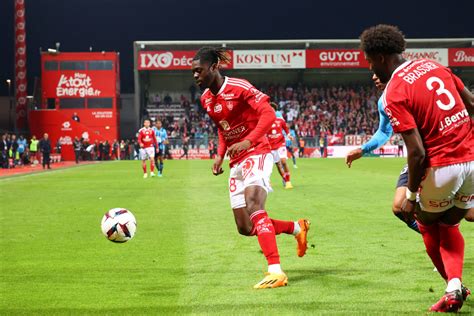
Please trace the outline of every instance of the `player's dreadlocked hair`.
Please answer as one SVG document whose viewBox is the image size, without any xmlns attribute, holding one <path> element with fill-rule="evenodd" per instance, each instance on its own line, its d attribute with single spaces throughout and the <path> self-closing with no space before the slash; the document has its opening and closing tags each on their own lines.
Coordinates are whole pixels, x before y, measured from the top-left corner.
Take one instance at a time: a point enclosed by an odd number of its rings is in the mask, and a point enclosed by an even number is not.
<svg viewBox="0 0 474 316">
<path fill-rule="evenodd" d="M 365 53 L 370 55 L 379 53 L 382 54 L 400 54 L 404 51 L 406 47 L 406 42 L 403 33 L 395 26 L 383 24 L 378 25 L 374 26 L 367 29 L 362 33 L 360 37 L 361 43 L 361 48 Z"/>
<path fill-rule="evenodd" d="M 198 60 L 201 62 L 205 62 L 210 64 L 211 65 L 215 63 L 218 64 L 221 62 L 226 62 L 224 63 L 230 62 L 230 59 L 227 52 L 224 48 L 218 47 L 202 47 L 196 54 L 193 59 L 194 60 Z"/>
</svg>

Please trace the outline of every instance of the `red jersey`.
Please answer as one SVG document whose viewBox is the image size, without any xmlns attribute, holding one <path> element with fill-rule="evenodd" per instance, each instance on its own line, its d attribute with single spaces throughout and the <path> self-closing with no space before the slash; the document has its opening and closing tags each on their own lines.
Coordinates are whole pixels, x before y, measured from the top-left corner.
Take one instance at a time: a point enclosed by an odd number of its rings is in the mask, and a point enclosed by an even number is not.
<svg viewBox="0 0 474 316">
<path fill-rule="evenodd" d="M 270 152 L 270 146 L 267 139 L 266 134 L 275 118 L 275 114 L 269 103 L 269 97 L 252 86 L 248 81 L 240 79 L 225 77 L 224 82 L 217 94 L 215 96 L 208 88 L 204 91 L 201 97 L 201 103 L 210 117 L 217 124 L 219 137 L 218 152 L 219 156 L 224 157 L 228 147 L 235 143 L 247 140 L 251 141 L 251 147 L 230 158 L 230 167 L 250 156 Z"/>
<path fill-rule="evenodd" d="M 283 130 L 285 131 L 288 136 L 289 134 L 289 130 L 285 121 L 283 118 L 276 118 L 276 119 L 272 125 L 271 128 L 267 134 L 267 137 L 269 141 L 271 149 L 274 150 L 285 146 L 285 138 L 283 134 Z"/>
<path fill-rule="evenodd" d="M 382 98 L 384 109 L 389 118 L 395 133 L 399 133 L 410 129 L 417 128 L 423 140 L 428 166 L 443 166 L 470 161 L 474 161 L 474 147 L 473 124 L 460 95 L 460 91 L 464 89 L 462 81 L 447 68 L 431 60 L 420 59 L 413 61 L 408 61 L 399 66 L 393 73 L 391 78 L 386 87 Z"/>
<path fill-rule="evenodd" d="M 138 141 L 141 146 L 143 146 L 143 148 L 147 148 L 152 147 L 157 144 L 157 142 L 154 130 L 151 128 L 146 128 L 144 127 L 139 130 L 138 135 Z"/>
</svg>

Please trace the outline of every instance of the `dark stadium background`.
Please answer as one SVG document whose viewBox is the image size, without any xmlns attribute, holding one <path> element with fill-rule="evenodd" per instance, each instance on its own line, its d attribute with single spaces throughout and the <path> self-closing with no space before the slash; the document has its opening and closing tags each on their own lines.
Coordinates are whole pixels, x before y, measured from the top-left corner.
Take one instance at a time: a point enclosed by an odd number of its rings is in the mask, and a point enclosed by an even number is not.
<svg viewBox="0 0 474 316">
<path fill-rule="evenodd" d="M 87 51 L 91 45 L 95 51 L 118 51 L 121 55 L 121 70 L 122 92 L 127 93 L 133 92 L 132 41 L 137 40 L 179 40 L 260 39 L 290 39 L 357 38 L 365 27 L 379 23 L 389 23 L 399 25 L 408 38 L 429 38 L 470 37 L 474 36 L 472 17 L 474 10 L 474 1 L 361 1 L 306 1 L 296 0 L 250 1 L 246 0 L 234 1 L 196 0 L 192 1 L 120 0 L 26 0 L 26 16 L 29 95 L 33 86 L 34 77 L 40 75 L 39 48 L 54 48 L 56 42 L 61 42 L 61 51 Z M 6 78 L 13 78 L 13 0 L 1 0 L 0 5 L 1 48 L 0 53 L 0 95 L 7 95 Z"/>
</svg>

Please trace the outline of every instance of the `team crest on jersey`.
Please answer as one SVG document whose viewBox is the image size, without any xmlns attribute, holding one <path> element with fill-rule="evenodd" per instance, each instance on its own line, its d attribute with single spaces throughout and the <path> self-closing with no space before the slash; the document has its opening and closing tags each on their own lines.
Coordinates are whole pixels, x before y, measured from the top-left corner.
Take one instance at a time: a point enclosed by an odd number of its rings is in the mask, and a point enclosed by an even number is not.
<svg viewBox="0 0 474 316">
<path fill-rule="evenodd" d="M 230 112 L 231 110 L 232 112 L 233 107 L 233 103 L 231 101 L 228 101 L 227 100 L 226 105 Z"/>
<path fill-rule="evenodd" d="M 220 113 L 222 110 L 222 105 L 218 103 L 216 104 L 215 104 L 214 108 L 214 112 L 216 113 Z"/>
<path fill-rule="evenodd" d="M 224 130 L 229 130 L 230 128 L 230 126 L 228 122 L 224 120 L 220 121 L 219 123 Z"/>
</svg>

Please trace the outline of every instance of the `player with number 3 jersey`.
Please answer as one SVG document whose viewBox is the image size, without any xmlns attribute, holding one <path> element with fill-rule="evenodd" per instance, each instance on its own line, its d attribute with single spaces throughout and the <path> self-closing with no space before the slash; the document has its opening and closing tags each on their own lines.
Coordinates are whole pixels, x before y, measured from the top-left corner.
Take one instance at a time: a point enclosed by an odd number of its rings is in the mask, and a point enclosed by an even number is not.
<svg viewBox="0 0 474 316">
<path fill-rule="evenodd" d="M 431 307 L 429 311 L 444 312 L 458 312 L 469 293 L 461 282 L 464 259 L 464 240 L 459 228 L 459 222 L 474 205 L 474 148 L 473 125 L 468 112 L 474 107 L 474 97 L 464 86 L 461 80 L 447 68 L 434 61 L 423 59 L 408 61 L 402 56 L 406 43 L 403 35 L 397 27 L 388 25 L 379 25 L 366 29 L 361 36 L 361 46 L 371 69 L 386 86 L 382 96 L 383 106 L 395 133 L 401 134 L 408 150 L 408 182 L 406 192 L 407 201 L 402 211 L 407 219 L 416 218 L 427 252 L 438 271 L 447 284 L 444 296 Z M 418 192 L 420 209 L 415 209 Z"/>
</svg>

